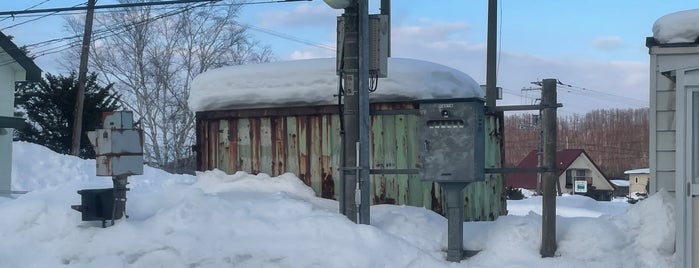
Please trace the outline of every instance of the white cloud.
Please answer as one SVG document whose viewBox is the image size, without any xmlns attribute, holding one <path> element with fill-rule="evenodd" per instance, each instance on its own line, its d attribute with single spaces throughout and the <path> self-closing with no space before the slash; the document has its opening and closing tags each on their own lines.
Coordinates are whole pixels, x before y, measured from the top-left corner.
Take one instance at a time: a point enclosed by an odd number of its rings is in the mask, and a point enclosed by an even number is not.
<svg viewBox="0 0 699 268">
<path fill-rule="evenodd" d="M 295 50 L 289 54 L 288 59 L 293 60 L 307 59 L 318 58 L 328 58 L 335 57 L 337 52 L 326 49 L 319 48 L 317 47 L 307 46 L 299 50 Z M 326 45 L 330 47 L 334 47 L 334 43 L 333 45 L 328 44 Z"/>
<path fill-rule="evenodd" d="M 564 58 L 554 58 L 538 55 L 501 51 L 499 60 L 498 85 L 509 92 L 499 104 L 511 105 L 532 103 L 523 103 L 521 97 L 511 95 L 519 93 L 521 88 L 533 86 L 529 82 L 547 78 L 555 78 L 574 87 L 570 88 L 560 86 L 558 93 L 559 100 L 564 106 L 558 113 L 565 115 L 576 113 L 584 113 L 594 109 L 623 108 L 639 108 L 648 106 L 649 62 L 631 61 L 587 61 Z M 486 49 L 485 44 L 472 42 L 460 36 L 469 29 L 466 24 L 436 23 L 424 26 L 408 26 L 394 27 L 392 31 L 392 56 L 400 58 L 412 58 L 436 62 L 460 70 L 469 75 L 481 84 L 485 84 L 485 61 Z M 334 57 L 334 53 L 310 47 L 293 52 L 291 58 L 295 59 L 323 57 Z"/>
<path fill-rule="evenodd" d="M 261 27 L 303 27 L 325 25 L 335 22 L 337 16 L 342 13 L 327 6 L 321 2 L 322 3 L 308 4 L 302 4 L 291 10 L 277 11 L 271 11 L 260 13 Z"/>
<path fill-rule="evenodd" d="M 595 38 L 592 42 L 592 46 L 597 49 L 602 50 L 614 50 L 622 47 L 622 41 L 621 37 L 617 36 L 601 36 L 603 37 L 599 37 Z"/>
</svg>

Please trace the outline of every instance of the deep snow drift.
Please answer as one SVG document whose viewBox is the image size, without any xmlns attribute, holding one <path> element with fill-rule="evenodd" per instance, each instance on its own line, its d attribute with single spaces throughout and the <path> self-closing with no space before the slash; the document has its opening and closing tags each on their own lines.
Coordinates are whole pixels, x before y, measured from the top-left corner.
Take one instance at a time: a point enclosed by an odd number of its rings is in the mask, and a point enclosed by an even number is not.
<svg viewBox="0 0 699 268">
<path fill-rule="evenodd" d="M 208 171 L 195 176 L 172 175 L 155 169 L 145 168 L 145 175 L 131 177 L 127 208 L 129 218 L 103 230 L 98 222 L 81 222 L 79 213 L 70 209 L 70 205 L 79 203 L 78 189 L 111 186 L 109 178 L 94 176 L 94 162 L 54 153 L 39 145 L 17 142 L 13 144 L 13 177 L 15 189 L 32 191 L 15 199 L 0 197 L 0 239 L 0 267 L 331 267 L 673 267 L 674 227 L 672 198 L 663 192 L 633 205 L 622 202 L 599 202 L 580 196 L 565 196 L 557 199 L 559 216 L 557 221 L 558 257 L 542 259 L 539 254 L 541 232 L 540 199 L 535 197 L 519 201 L 507 201 L 510 214 L 492 222 L 464 222 L 466 249 L 481 251 L 476 255 L 459 263 L 446 262 L 442 251 L 446 246 L 446 218 L 423 208 L 388 205 L 371 206 L 371 226 L 354 224 L 337 212 L 337 202 L 314 197 L 312 190 L 291 174 L 274 177 L 239 173 L 227 175 L 219 171 Z"/>
</svg>

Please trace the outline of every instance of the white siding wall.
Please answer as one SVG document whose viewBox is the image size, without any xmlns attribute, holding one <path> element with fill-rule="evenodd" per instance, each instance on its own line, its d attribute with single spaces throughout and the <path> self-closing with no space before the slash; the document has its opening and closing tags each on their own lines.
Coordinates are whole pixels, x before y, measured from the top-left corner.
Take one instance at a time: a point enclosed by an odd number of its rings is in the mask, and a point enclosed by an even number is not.
<svg viewBox="0 0 699 268">
<path fill-rule="evenodd" d="M 8 65 L 0 66 L 0 116 L 12 116 L 14 109 L 14 95 L 15 81 L 20 80 L 24 80 L 25 72 L 20 68 L 18 64 L 12 64 Z M 4 129 L 0 129 L 0 192 L 11 190 L 11 173 L 12 137 L 13 129 Z M 0 62 L 6 62 L 12 59 L 5 53 L 0 53 Z"/>
</svg>

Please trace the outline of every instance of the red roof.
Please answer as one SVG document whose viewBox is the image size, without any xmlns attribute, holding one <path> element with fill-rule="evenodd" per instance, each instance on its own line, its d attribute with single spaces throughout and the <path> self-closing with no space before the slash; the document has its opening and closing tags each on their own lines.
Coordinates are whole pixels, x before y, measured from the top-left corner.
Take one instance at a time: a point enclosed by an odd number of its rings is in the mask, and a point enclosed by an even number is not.
<svg viewBox="0 0 699 268">
<path fill-rule="evenodd" d="M 517 188 L 536 189 L 536 183 L 537 173 L 531 172 L 526 173 L 510 173 L 505 176 L 505 182 L 506 186 L 511 186 Z M 583 149 L 566 149 L 561 151 L 557 152 L 556 158 L 558 171 L 556 176 L 558 177 L 582 154 L 587 155 Z M 517 166 L 517 168 L 537 168 L 537 150 L 532 150 Z M 591 162 L 593 160 L 588 156 Z"/>
</svg>

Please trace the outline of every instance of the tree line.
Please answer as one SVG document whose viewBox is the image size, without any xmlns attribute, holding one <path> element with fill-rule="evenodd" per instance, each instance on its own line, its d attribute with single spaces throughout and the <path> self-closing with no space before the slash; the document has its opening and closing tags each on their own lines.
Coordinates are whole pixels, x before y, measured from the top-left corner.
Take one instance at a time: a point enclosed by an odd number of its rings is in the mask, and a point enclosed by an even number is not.
<svg viewBox="0 0 699 268">
<path fill-rule="evenodd" d="M 595 110 L 583 115 L 576 114 L 558 118 L 558 150 L 567 149 L 584 149 L 607 177 L 624 177 L 624 170 L 640 168 L 647 168 L 649 164 L 649 134 L 648 107 L 639 109 L 613 109 Z M 514 114 L 505 116 L 505 158 L 506 166 L 515 166 L 531 151 L 537 149 L 540 132 L 538 114 Z"/>
</svg>

